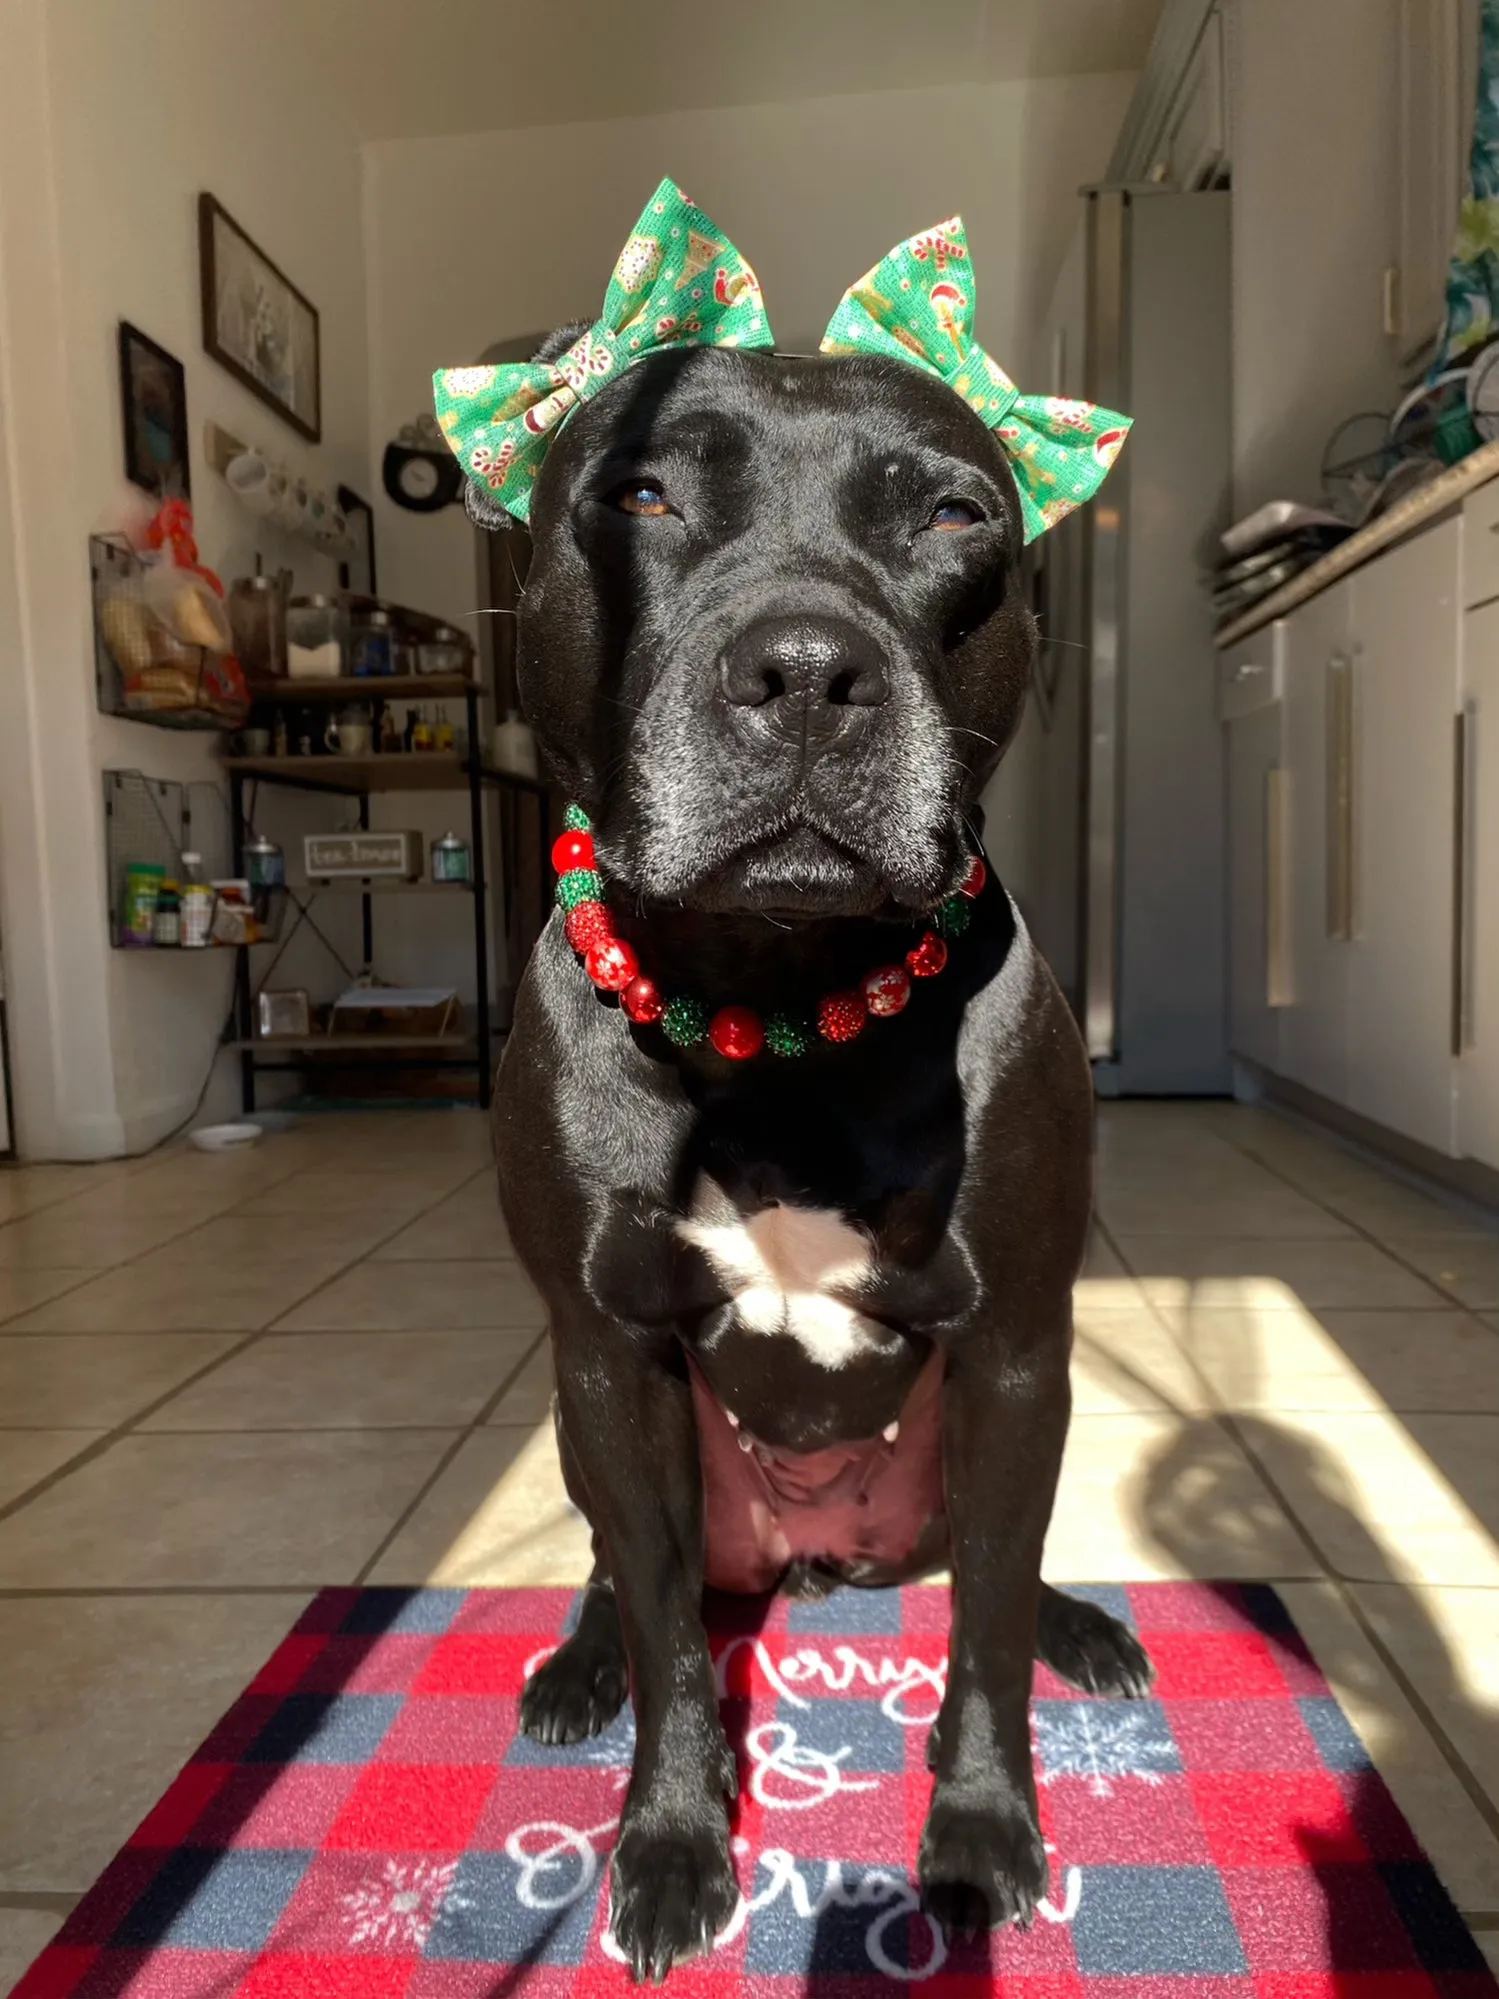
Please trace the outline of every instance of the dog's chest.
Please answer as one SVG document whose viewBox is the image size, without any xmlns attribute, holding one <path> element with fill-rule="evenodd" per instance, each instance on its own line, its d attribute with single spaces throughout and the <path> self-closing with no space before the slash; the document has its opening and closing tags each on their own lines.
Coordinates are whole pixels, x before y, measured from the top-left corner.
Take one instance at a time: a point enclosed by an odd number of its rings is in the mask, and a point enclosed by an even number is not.
<svg viewBox="0 0 1499 1999">
<path fill-rule="evenodd" d="M 705 1176 L 698 1182 L 691 1213 L 677 1224 L 678 1234 L 701 1251 L 730 1299 L 735 1326 L 745 1333 L 793 1340 L 819 1367 L 841 1369 L 883 1344 L 883 1335 L 860 1309 L 861 1295 L 870 1283 L 874 1266 L 874 1247 L 868 1235 L 836 1211 L 776 1202 L 744 1214 L 722 1188 Z"/>
</svg>

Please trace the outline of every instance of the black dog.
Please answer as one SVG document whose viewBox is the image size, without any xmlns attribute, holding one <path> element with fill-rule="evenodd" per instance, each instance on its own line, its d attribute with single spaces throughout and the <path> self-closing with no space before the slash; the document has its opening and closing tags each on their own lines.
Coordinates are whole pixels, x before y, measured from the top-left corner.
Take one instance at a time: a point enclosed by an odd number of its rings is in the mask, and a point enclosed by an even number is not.
<svg viewBox="0 0 1499 1999">
<path fill-rule="evenodd" d="M 639 1979 L 708 1944 L 736 1907 L 725 1800 L 736 1788 L 700 1611 L 705 1580 L 745 1587 L 885 1584 L 949 1560 L 956 1586 L 948 1686 L 928 1757 L 937 1776 L 918 1866 L 929 1908 L 950 1928 L 1028 1919 L 1047 1885 L 1027 1730 L 1033 1656 L 1088 1690 L 1138 1696 L 1151 1680 L 1144 1652 L 1113 1619 L 1042 1586 L 1038 1573 L 1069 1415 L 1070 1298 L 1085 1243 L 1090 1197 L 1091 1080 L 1071 1017 L 1004 892 L 991 881 L 942 974 L 848 1045 L 739 1064 L 636 1026 L 590 985 L 554 917 L 528 969 L 500 1079 L 497 1119 L 503 1208 L 518 1253 L 549 1309 L 564 1476 L 593 1527 L 596 1564 L 576 1633 L 529 1683 L 521 1725 L 542 1742 L 570 1742 L 605 1726 L 631 1692 L 639 1741 L 612 1869 L 614 1933 Z M 587 402 L 558 437 L 533 498 L 534 554 L 519 631 L 523 701 L 556 773 L 588 814 L 617 921 L 665 990 L 773 1010 L 847 987 L 905 953 L 971 866 L 966 823 L 1020 716 L 1034 638 L 1016 577 L 1022 533 L 1015 487 L 997 439 L 942 381 L 900 363 L 693 350 L 651 356 Z"/>
</svg>

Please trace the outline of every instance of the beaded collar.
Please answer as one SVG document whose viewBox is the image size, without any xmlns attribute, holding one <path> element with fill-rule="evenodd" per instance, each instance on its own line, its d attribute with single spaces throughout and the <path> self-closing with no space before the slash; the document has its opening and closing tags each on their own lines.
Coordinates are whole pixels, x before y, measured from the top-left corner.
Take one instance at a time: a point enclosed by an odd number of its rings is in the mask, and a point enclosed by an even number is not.
<svg viewBox="0 0 1499 1999">
<path fill-rule="evenodd" d="M 833 1045 L 852 1042 L 870 1021 L 892 1017 L 906 1008 L 916 980 L 939 976 L 948 962 L 948 941 L 968 929 L 972 902 L 982 891 L 988 874 L 984 861 L 975 853 L 958 893 L 946 900 L 901 961 L 877 965 L 856 986 L 827 993 L 818 1000 L 814 1016 L 782 1010 L 765 1017 L 747 1005 L 727 1005 L 710 1016 L 702 1000 L 688 992 L 669 996 L 642 969 L 635 949 L 616 933 L 596 864 L 590 819 L 578 806 L 569 803 L 564 814 L 565 829 L 551 848 L 557 878 L 556 899 L 565 916 L 565 934 L 595 988 L 616 994 L 627 1017 L 639 1026 L 658 1024 L 669 1041 L 685 1051 L 707 1044 L 730 1061 L 748 1061 L 765 1051 L 785 1059 L 806 1055 L 820 1039 Z"/>
</svg>

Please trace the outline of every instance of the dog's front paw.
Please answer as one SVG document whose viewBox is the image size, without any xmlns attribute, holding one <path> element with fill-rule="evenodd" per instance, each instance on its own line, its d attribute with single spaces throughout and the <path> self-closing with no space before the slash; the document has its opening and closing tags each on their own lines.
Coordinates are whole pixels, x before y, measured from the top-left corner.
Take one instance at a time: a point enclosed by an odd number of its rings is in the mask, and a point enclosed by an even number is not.
<svg viewBox="0 0 1499 1999">
<path fill-rule="evenodd" d="M 611 1879 L 613 1935 L 637 1982 L 661 1982 L 677 1961 L 711 1949 L 716 1935 L 727 1926 L 738 1905 L 739 1889 L 730 1858 L 727 1819 L 720 1812 L 716 1822 L 697 1827 L 645 1829 L 624 1824 L 614 1854 Z"/>
<path fill-rule="evenodd" d="M 1088 1693 L 1128 1699 L 1145 1698 L 1155 1679 L 1154 1669 L 1145 1650 L 1126 1626 L 1092 1602 L 1046 1589 L 1041 1602 L 1036 1645 L 1037 1657 L 1062 1679 Z"/>
<path fill-rule="evenodd" d="M 1047 1889 L 1049 1873 L 1044 1844 L 1034 1817 L 1021 1806 L 981 1807 L 945 1799 L 938 1787 L 921 1841 L 918 1872 L 926 1908 L 949 1934 L 972 1935 L 1013 1921 L 1026 1928 Z"/>
<path fill-rule="evenodd" d="M 623 1648 L 579 1637 L 570 1638 L 530 1678 L 521 1697 L 519 1724 L 524 1733 L 547 1746 L 571 1745 L 604 1731 L 619 1713 L 627 1691 L 627 1671 Z"/>
</svg>

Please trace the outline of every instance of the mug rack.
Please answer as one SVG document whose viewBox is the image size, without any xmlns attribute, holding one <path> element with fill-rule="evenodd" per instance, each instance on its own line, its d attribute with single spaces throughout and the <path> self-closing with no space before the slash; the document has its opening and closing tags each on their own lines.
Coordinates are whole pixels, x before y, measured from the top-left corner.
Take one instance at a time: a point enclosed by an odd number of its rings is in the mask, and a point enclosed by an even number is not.
<svg viewBox="0 0 1499 1999">
<path fill-rule="evenodd" d="M 291 467 L 263 453 L 259 446 L 245 442 L 210 419 L 204 426 L 205 452 L 209 466 L 223 478 L 230 491 L 248 513 L 332 556 L 349 556 L 356 550 L 356 539 L 335 491 L 312 485 Z M 263 511 L 248 503 L 229 475 L 233 462 L 253 454 L 262 460 L 271 479 L 279 479 L 284 488 L 305 490 L 309 504 L 319 503 L 323 512 L 315 523 L 307 511 L 300 520 L 271 509 Z"/>
</svg>

